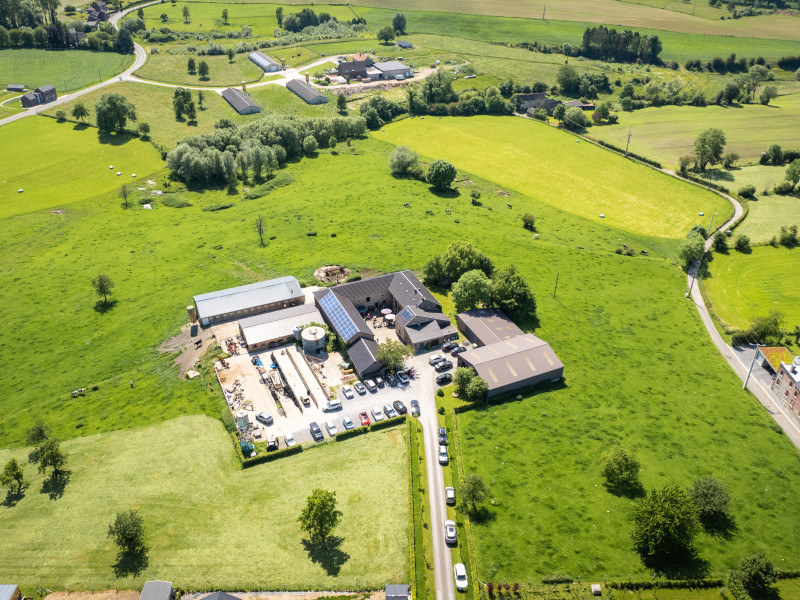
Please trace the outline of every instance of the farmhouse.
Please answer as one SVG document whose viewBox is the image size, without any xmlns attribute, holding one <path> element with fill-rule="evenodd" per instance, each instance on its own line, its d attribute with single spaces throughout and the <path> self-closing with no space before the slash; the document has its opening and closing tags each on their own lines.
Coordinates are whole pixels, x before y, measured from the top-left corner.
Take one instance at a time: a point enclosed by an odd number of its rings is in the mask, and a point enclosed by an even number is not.
<svg viewBox="0 0 800 600">
<path fill-rule="evenodd" d="M 458 366 L 472 367 L 488 384 L 488 396 L 490 397 L 547 381 L 558 381 L 563 375 L 563 365 L 547 343 L 531 334 L 525 334 L 505 315 L 498 310 L 476 309 L 458 315 L 457 322 L 468 338 L 481 346 L 458 355 Z"/>
<path fill-rule="evenodd" d="M 285 87 L 297 95 L 307 103 L 314 105 L 327 103 L 329 98 L 301 79 L 291 79 Z"/>
<path fill-rule="evenodd" d="M 385 79 L 410 78 L 414 76 L 414 69 L 397 61 L 388 61 L 390 62 L 375 63 L 374 68 L 378 73 L 378 79 Z M 371 77 L 374 79 L 377 77 Z"/>
<path fill-rule="evenodd" d="M 6 91 L 13 92 L 24 92 L 25 88 L 24 84 L 8 84 L 6 88 Z"/>
<path fill-rule="evenodd" d="M 57 92 L 53 85 L 47 84 L 31 92 L 29 92 L 21 97 L 22 107 L 27 108 L 51 102 L 57 99 Z"/>
<path fill-rule="evenodd" d="M 261 109 L 249 96 L 242 91 L 236 88 L 228 88 L 221 93 L 221 96 L 240 114 L 245 115 L 250 114 L 259 113 Z"/>
<path fill-rule="evenodd" d="M 153 580 L 145 583 L 140 594 L 139 600 L 171 600 L 173 595 L 173 588 L 171 582 L 169 582 L 158 580 Z"/>
<path fill-rule="evenodd" d="M 800 356 L 792 358 L 791 362 L 785 362 L 781 361 L 772 387 L 775 392 L 780 396 L 782 395 L 787 405 L 798 415 L 800 415 Z"/>
<path fill-rule="evenodd" d="M 323 319 L 318 309 L 312 304 L 303 304 L 239 320 L 239 330 L 249 351 L 282 345 L 288 343 L 294 339 L 296 330 L 312 323 L 322 323 Z"/>
<path fill-rule="evenodd" d="M 304 303 L 304 295 L 296 278 L 288 276 L 279 278 L 194 296 L 194 300 L 197 311 L 198 318 L 203 325 L 230 319 L 258 314 Z"/>
<path fill-rule="evenodd" d="M 109 15 L 106 3 L 102 1 L 93 1 L 87 9 L 87 19 L 91 25 L 92 20 L 95 24 L 94 27 L 96 27 L 98 21 L 106 21 L 109 19 Z"/>
<path fill-rule="evenodd" d="M 367 68 L 372 67 L 374 62 L 370 57 L 363 53 L 354 54 L 352 61 L 340 61 L 337 68 L 337 72 L 339 76 L 353 78 L 364 78 L 367 74 Z"/>
<path fill-rule="evenodd" d="M 14 584 L 2 584 L 0 587 L 0 600 L 20 600 L 22 597 L 18 586 Z"/>
<path fill-rule="evenodd" d="M 68 28 L 67 32 L 69 41 L 71 45 L 76 46 L 87 36 L 83 31 L 76 31 L 75 28 Z"/>
<path fill-rule="evenodd" d="M 555 108 L 563 102 L 552 98 L 548 98 L 546 92 L 541 92 L 537 93 L 525 94 L 520 95 L 520 102 L 519 113 L 529 113 L 529 116 L 533 116 L 533 111 L 537 108 L 544 108 L 548 115 L 552 115 Z"/>
<path fill-rule="evenodd" d="M 266 72 L 279 72 L 282 68 L 282 63 L 268 56 L 261 52 L 256 52 L 249 53 L 249 59 Z"/>
</svg>

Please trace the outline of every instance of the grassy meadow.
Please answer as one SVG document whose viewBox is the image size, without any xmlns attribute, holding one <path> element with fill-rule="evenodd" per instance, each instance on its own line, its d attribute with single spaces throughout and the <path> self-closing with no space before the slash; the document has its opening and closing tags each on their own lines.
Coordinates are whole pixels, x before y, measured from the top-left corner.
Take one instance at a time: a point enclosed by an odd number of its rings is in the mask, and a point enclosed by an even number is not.
<svg viewBox="0 0 800 600">
<path fill-rule="evenodd" d="M 161 168 L 163 164 L 158 153 L 152 145 L 126 135 L 98 135 L 98 130 L 69 123 L 57 123 L 51 119 L 40 117 L 31 117 L 0 127 L 0 161 L 4 166 L 0 179 L 0 217 L 64 206 L 84 198 L 89 194 L 94 195 L 118 189 L 123 184 L 142 185 L 147 175 Z M 39 141 L 35 144 L 19 144 L 14 141 L 30 135 Z"/>
<path fill-rule="evenodd" d="M 735 231 L 736 235 L 743 234 L 748 236 L 753 243 L 767 243 L 774 237 L 778 235 L 781 226 L 795 224 L 800 226 L 800 209 L 797 196 L 785 196 L 772 195 L 768 196 L 762 196 L 756 201 L 749 201 L 749 211 L 746 219 Z"/>
<path fill-rule="evenodd" d="M 0 88 L 4 89 L 8 83 L 21 83 L 32 89 L 48 83 L 55 86 L 59 94 L 84 88 L 109 78 L 125 70 L 133 61 L 133 55 L 123 55 L 113 52 L 95 52 L 84 50 L 5 49 L 0 51 Z"/>
<path fill-rule="evenodd" d="M 4 463 L 14 454 L 25 466 L 25 475 L 31 485 L 15 506 L 0 505 L 0 527 L 5 533 L 0 544 L 0 579 L 15 581 L 30 595 L 40 584 L 52 589 L 103 589 L 140 587 L 147 579 L 171 580 L 176 587 L 262 589 L 283 587 L 325 589 L 379 588 L 388 582 L 407 582 L 409 509 L 406 501 L 393 502 L 390 510 L 375 512 L 389 498 L 406 498 L 409 474 L 406 427 L 400 427 L 310 449 L 301 455 L 243 470 L 233 456 L 230 438 L 218 421 L 201 416 L 179 418 L 139 430 L 96 435 L 64 443 L 71 475 L 60 497 L 54 499 L 41 491 L 43 477 L 26 461 L 27 450 L 0 450 L 0 462 Z M 297 518 L 308 494 L 317 487 L 335 491 L 343 518 L 334 534 L 342 539 L 336 554 L 305 547 Z M 131 508 L 139 511 L 144 521 L 150 565 L 137 576 L 115 578 L 116 550 L 106 533 L 115 514 Z M 352 456 L 370 456 L 369 468 L 353 468 Z"/>
<path fill-rule="evenodd" d="M 715 253 L 709 265 L 710 276 L 704 280 L 705 289 L 718 316 L 729 325 L 745 329 L 754 315 L 762 316 L 773 310 L 778 310 L 785 314 L 788 330 L 800 324 L 800 282 L 797 276 L 800 265 L 800 250 L 768 246 L 756 246 L 749 255 L 732 250 L 727 254 Z"/>
<path fill-rule="evenodd" d="M 239 86 L 243 80 L 249 83 L 258 82 L 264 75 L 264 71 L 249 60 L 247 53 L 235 55 L 233 62 L 229 61 L 227 56 L 199 56 L 192 54 L 169 54 L 165 52 L 160 52 L 156 54 L 148 54 L 147 62 L 135 72 L 136 76 L 146 80 L 169 83 L 178 85 L 196 87 L 204 87 Z M 193 58 L 198 65 L 200 61 L 205 61 L 209 67 L 209 74 L 207 78 L 201 79 L 197 73 L 189 74 L 187 64 L 189 58 Z"/>
<path fill-rule="evenodd" d="M 387 126 L 375 136 L 398 145 L 407 145 L 426 157 L 447 159 L 460 168 L 487 178 L 566 211 L 628 231 L 663 237 L 681 238 L 694 225 L 706 222 L 698 212 L 727 214 L 732 211 L 727 201 L 700 189 L 680 183 L 653 170 L 616 156 L 594 145 L 582 142 L 573 135 L 539 123 L 512 117 L 479 116 L 468 118 L 425 118 L 407 119 Z M 474 148 L 482 148 L 483 152 L 475 153 Z"/>
</svg>

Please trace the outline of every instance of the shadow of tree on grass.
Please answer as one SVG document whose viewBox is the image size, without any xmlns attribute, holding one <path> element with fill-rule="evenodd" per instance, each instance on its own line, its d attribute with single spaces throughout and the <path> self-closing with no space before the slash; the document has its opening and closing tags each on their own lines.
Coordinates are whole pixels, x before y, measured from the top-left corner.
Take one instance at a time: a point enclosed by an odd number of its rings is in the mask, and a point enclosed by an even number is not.
<svg viewBox="0 0 800 600">
<path fill-rule="evenodd" d="M 710 563 L 701 557 L 694 548 L 686 550 L 683 554 L 673 554 L 669 556 L 643 558 L 643 563 L 658 574 L 662 575 L 669 579 L 700 579 L 708 575 L 710 567 Z"/>
<path fill-rule="evenodd" d="M 701 517 L 701 523 L 705 532 L 714 538 L 731 539 L 738 530 L 738 527 L 733 516 L 728 514 L 721 514 L 717 515 L 712 515 Z"/>
<path fill-rule="evenodd" d="M 65 488 L 71 477 L 71 472 L 62 470 L 61 471 L 53 472 L 43 482 L 40 492 L 48 495 L 51 500 L 57 500 L 63 496 Z"/>
<path fill-rule="evenodd" d="M 130 551 L 121 551 L 117 554 L 117 558 L 112 567 L 114 571 L 115 577 L 120 578 L 131 576 L 135 577 L 142 573 L 149 565 L 148 548 L 141 548 Z"/>
<path fill-rule="evenodd" d="M 320 565 L 329 576 L 338 576 L 342 566 L 349 560 L 350 555 L 343 551 L 340 547 L 344 540 L 340 537 L 336 536 L 332 536 L 320 541 L 314 541 L 307 539 L 303 539 L 302 543 L 312 562 Z"/>
<path fill-rule="evenodd" d="M 641 482 L 637 481 L 635 483 L 627 485 L 612 485 L 606 482 L 604 485 L 609 493 L 615 496 L 631 499 L 637 499 L 646 496 L 646 492 Z"/>
<path fill-rule="evenodd" d="M 94 308 L 95 311 L 101 314 L 105 314 L 115 307 L 117 303 L 117 299 L 109 299 L 108 301 L 100 300 L 95 303 Z"/>
<path fill-rule="evenodd" d="M 13 486 L 7 490 L 6 496 L 4 500 L 0 505 L 10 508 L 16 505 L 25 495 L 25 490 L 31 485 L 27 482 L 22 485 L 20 489 L 15 486 Z"/>
</svg>

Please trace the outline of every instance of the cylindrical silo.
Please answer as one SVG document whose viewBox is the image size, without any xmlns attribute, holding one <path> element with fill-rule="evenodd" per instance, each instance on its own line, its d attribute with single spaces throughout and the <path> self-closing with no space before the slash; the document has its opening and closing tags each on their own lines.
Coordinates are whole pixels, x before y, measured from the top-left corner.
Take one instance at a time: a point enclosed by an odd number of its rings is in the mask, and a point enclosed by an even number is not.
<svg viewBox="0 0 800 600">
<path fill-rule="evenodd" d="M 249 428 L 250 423 L 249 422 L 249 418 L 247 412 L 243 410 L 239 410 L 235 415 L 235 419 L 237 426 L 240 430 L 245 431 Z"/>
<path fill-rule="evenodd" d="M 296 341 L 300 341 L 303 329 L 301 326 L 296 326 L 293 330 L 294 337 Z"/>
<path fill-rule="evenodd" d="M 326 339 L 324 328 L 314 326 L 303 329 L 302 338 L 303 349 L 306 354 L 313 355 L 319 354 L 324 351 Z"/>
<path fill-rule="evenodd" d="M 194 305 L 189 305 L 186 309 L 188 314 L 189 322 L 194 324 L 197 320 L 196 309 Z"/>
</svg>

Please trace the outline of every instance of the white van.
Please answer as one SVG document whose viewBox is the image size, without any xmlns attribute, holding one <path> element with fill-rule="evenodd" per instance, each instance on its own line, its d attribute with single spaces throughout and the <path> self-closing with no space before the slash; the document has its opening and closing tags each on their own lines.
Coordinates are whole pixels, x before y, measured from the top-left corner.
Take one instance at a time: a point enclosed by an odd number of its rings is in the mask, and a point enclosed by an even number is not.
<svg viewBox="0 0 800 600">
<path fill-rule="evenodd" d="M 322 407 L 323 412 L 329 412 L 338 410 L 342 409 L 342 405 L 341 401 L 337 399 L 333 399 L 326 402 Z"/>
</svg>

